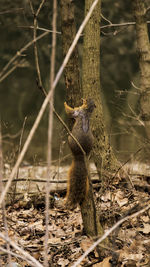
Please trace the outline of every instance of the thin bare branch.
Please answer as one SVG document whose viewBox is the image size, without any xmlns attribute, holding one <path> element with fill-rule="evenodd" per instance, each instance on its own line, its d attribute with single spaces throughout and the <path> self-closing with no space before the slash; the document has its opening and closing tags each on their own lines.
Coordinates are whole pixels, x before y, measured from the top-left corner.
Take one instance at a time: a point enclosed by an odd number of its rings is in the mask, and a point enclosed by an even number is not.
<svg viewBox="0 0 150 267">
<path fill-rule="evenodd" d="M 42 0 L 40 4 L 36 13 L 36 16 L 37 18 L 45 2 L 45 0 Z"/>
<path fill-rule="evenodd" d="M 150 5 L 146 10 L 146 13 L 148 13 L 150 9 Z"/>
<path fill-rule="evenodd" d="M 112 22 L 109 20 L 101 13 L 101 17 L 111 25 L 112 25 Z"/>
<path fill-rule="evenodd" d="M 46 210 L 45 214 L 46 218 L 46 229 L 45 236 L 44 257 L 44 265 L 48 267 L 48 240 L 49 234 L 48 230 L 49 218 L 49 212 L 48 214 L 49 206 L 49 202 L 50 184 L 49 179 L 50 181 L 50 176 L 51 156 L 51 149 L 52 139 L 53 119 L 53 110 L 51 106 L 51 101 L 53 104 L 53 91 L 52 94 L 50 104 L 49 122 L 48 133 L 48 155 L 47 159 L 48 165 L 47 176 L 47 180 L 45 188 L 46 190 L 46 198 L 45 196 L 46 203 L 45 207 L 46 206 L 45 210 Z M 56 37 L 56 4 L 57 4 L 56 0 L 54 0 L 53 5 L 53 21 L 52 26 L 53 24 L 52 44 L 52 53 L 50 63 L 51 61 L 50 78 L 50 90 L 54 90 L 54 88 L 52 89 L 54 79 L 55 61 L 55 57 Z M 37 21 L 39 13 L 45 1 L 45 0 L 42 1 L 36 13 L 36 15 L 31 0 L 29 0 L 29 2 L 34 19 L 33 36 L 35 40 L 37 36 L 37 27 L 38 23 Z M 41 87 L 45 94 L 46 92 L 42 84 L 41 74 L 40 70 L 38 53 L 37 44 L 35 41 L 34 46 L 35 61 L 38 78 L 38 82 L 40 89 Z"/>
<path fill-rule="evenodd" d="M 21 134 L 21 130 L 18 130 L 20 131 L 15 134 L 6 134 L 2 136 L 2 140 L 5 138 L 15 139 L 16 138 Z"/>
<path fill-rule="evenodd" d="M 17 258 L 19 258 L 23 260 L 26 260 L 26 258 L 22 256 L 11 251 L 9 251 L 9 253 L 13 256 Z M 3 248 L 3 247 L 0 246 L 0 251 L 1 251 L 7 254 L 8 253 L 8 250 Z"/>
<path fill-rule="evenodd" d="M 26 121 L 27 119 L 27 117 L 25 117 L 23 124 L 21 133 L 19 143 L 18 156 L 19 156 L 21 150 L 22 144 L 23 135 Z M 12 203 L 14 203 L 15 199 L 16 192 L 17 182 L 18 177 L 19 173 L 19 165 L 16 173 L 16 176 L 14 188 L 12 200 Z"/>
<path fill-rule="evenodd" d="M 49 266 L 48 261 L 48 244 L 49 232 L 48 228 L 49 222 L 49 208 L 50 202 L 49 204 L 50 185 L 51 169 L 52 149 L 52 142 L 53 122 L 53 105 L 54 99 L 53 101 L 54 96 L 54 92 L 55 88 L 54 89 L 53 84 L 55 76 L 55 65 L 56 45 L 56 33 L 57 7 L 57 0 L 53 0 L 53 14 L 52 27 L 53 31 L 52 36 L 52 49 L 50 61 L 51 62 L 50 71 L 49 91 L 52 91 L 51 100 L 49 104 L 49 109 L 48 128 L 48 139 L 47 158 L 47 175 L 46 192 L 46 196 L 45 201 L 46 199 L 45 210 L 46 227 L 45 236 L 45 244 L 44 249 L 45 247 L 44 254 L 44 266 L 47 267 Z"/>
<path fill-rule="evenodd" d="M 136 24 L 135 22 L 126 22 L 122 23 L 116 24 L 111 23 L 108 19 L 109 24 L 101 26 L 101 29 L 113 27 L 121 27 L 132 26 Z M 147 24 L 150 24 L 150 21 L 147 21 Z M 105 19 L 106 21 L 106 18 Z"/>
<path fill-rule="evenodd" d="M 33 1 L 29 0 L 29 2 L 32 14 L 33 14 L 34 20 L 33 35 L 33 37 L 34 41 L 37 37 L 37 25 L 38 27 L 37 19 L 41 9 L 44 4 L 45 0 L 42 0 L 40 4 L 36 13 L 35 12 L 33 7 L 32 2 Z M 34 50 L 35 58 L 36 70 L 37 70 L 38 80 L 41 87 L 42 85 L 41 75 L 40 72 L 39 61 L 38 52 L 37 45 L 37 41 L 35 41 L 34 44 Z"/>
<path fill-rule="evenodd" d="M 7 237 L 3 234 L 0 231 L 0 237 L 7 242 L 17 251 L 24 256 L 22 257 L 25 258 L 27 262 L 31 264 L 31 266 L 36 267 L 43 267 L 43 265 L 42 265 L 33 257 L 27 252 L 23 249 L 20 247 L 13 241 L 8 237 Z"/>
<path fill-rule="evenodd" d="M 106 25 L 103 25 L 102 24 L 101 29 L 108 28 L 122 27 L 133 26 L 135 25 L 135 22 L 129 22 L 119 23 L 117 24 L 113 23 L 107 19 L 107 18 L 102 15 L 103 19 L 104 19 L 108 22 L 110 23 Z M 48 32 L 53 32 L 52 30 L 46 29 L 45 28 L 37 27 L 37 30 L 40 30 Z M 33 26 L 19 26 L 17 27 L 26 28 L 33 28 Z M 61 34 L 61 32 L 56 31 L 57 34 Z M 150 24 L 150 21 L 147 21 L 147 24 Z M 81 35 L 83 35 L 82 33 Z"/>
<path fill-rule="evenodd" d="M 5 71 L 7 71 L 9 67 L 18 57 L 23 56 L 22 53 L 33 44 L 35 44 L 33 43 L 39 40 L 48 34 L 50 32 L 44 32 L 35 39 L 34 39 L 28 43 L 22 48 L 18 51 L 16 53 L 6 65 L 5 65 L 0 74 L 0 82 L 2 82 L 4 80 L 3 75 L 3 73 L 6 77 Z M 9 74 L 15 69 L 17 68 L 15 67 Z"/>
<path fill-rule="evenodd" d="M 12 13 L 19 12 L 24 10 L 24 8 L 14 8 L 12 9 L 0 12 L 0 16 L 1 15 Z"/>
<path fill-rule="evenodd" d="M 0 78 L 0 82 L 1 82 L 7 78 L 18 66 L 19 65 L 16 65 L 14 66 L 5 74 Z"/>
<path fill-rule="evenodd" d="M 133 115 L 132 119 L 133 117 L 133 119 L 138 121 L 140 125 L 144 127 L 145 125 L 141 119 L 140 120 L 140 116 L 138 116 L 134 110 L 132 108 L 129 102 L 128 105 L 128 106 Z"/>
<path fill-rule="evenodd" d="M 138 150 L 131 154 L 131 156 L 122 164 L 120 166 L 116 172 L 114 176 L 114 179 L 116 177 L 119 172 L 126 164 L 132 160 L 133 156 L 137 155 L 143 148 L 144 150 L 144 146 L 142 146 L 142 147 L 138 149 Z M 134 189 L 134 183 L 133 185 L 131 178 L 130 180 L 130 176 L 126 173 L 131 184 Z"/>
<path fill-rule="evenodd" d="M 39 30 L 51 33 L 53 33 L 53 30 L 45 29 L 47 28 L 42 28 L 37 26 L 37 28 L 35 29 Z M 17 26 L 21 28 L 27 28 L 32 29 L 35 27 L 31 26 Z M 61 34 L 61 32 L 57 31 L 56 30 L 56 34 Z"/>
<path fill-rule="evenodd" d="M 3 173 L 3 159 L 2 146 L 2 142 L 1 127 L 1 120 L 0 123 L 0 194 L 3 190 L 3 185 L 2 181 Z M 2 205 L 2 215 L 5 231 L 5 236 L 8 237 L 8 228 L 6 216 L 5 204 L 5 200 L 3 200 Z M 11 262 L 10 247 L 8 243 L 7 245 L 7 249 L 8 253 L 7 251 L 8 257 L 8 261 L 9 263 Z"/>
<path fill-rule="evenodd" d="M 141 88 L 136 86 L 134 82 L 132 81 L 131 80 L 131 84 L 135 89 L 140 90 L 141 90 Z"/>
<path fill-rule="evenodd" d="M 33 16 L 35 15 L 33 5 L 32 6 L 32 1 L 30 0 L 28 0 L 30 6 L 31 12 Z"/>
</svg>

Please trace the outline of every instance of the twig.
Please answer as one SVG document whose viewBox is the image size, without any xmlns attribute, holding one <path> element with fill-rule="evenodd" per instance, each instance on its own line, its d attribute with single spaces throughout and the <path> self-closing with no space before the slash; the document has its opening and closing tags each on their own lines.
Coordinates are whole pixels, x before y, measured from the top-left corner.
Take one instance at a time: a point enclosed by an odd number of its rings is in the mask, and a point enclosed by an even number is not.
<svg viewBox="0 0 150 267">
<path fill-rule="evenodd" d="M 147 14 L 149 12 L 150 8 L 150 6 L 146 9 L 146 13 L 144 14 Z"/>
<path fill-rule="evenodd" d="M 11 251 L 9 253 L 13 256 L 17 258 L 19 258 L 23 260 L 26 260 L 26 258 L 22 256 Z M 3 253 L 8 254 L 8 250 L 3 248 L 3 247 L 0 246 L 0 251 L 5 252 Z M 11 265 L 10 264 L 10 266 L 11 266 Z M 17 266 L 17 265 L 16 264 L 16 266 Z"/>
<path fill-rule="evenodd" d="M 44 257 L 44 266 L 47 267 L 49 266 L 48 259 L 48 248 L 49 228 L 48 229 L 49 222 L 49 207 L 50 203 L 49 199 L 50 189 L 50 184 L 51 170 L 52 150 L 52 141 L 53 121 L 53 111 L 54 93 L 55 87 L 54 89 L 53 84 L 55 76 L 55 66 L 56 46 L 56 37 L 57 9 L 57 0 L 53 0 L 53 12 L 52 27 L 53 31 L 52 36 L 52 50 L 50 60 L 51 64 L 50 69 L 49 91 L 51 91 L 52 92 L 50 104 L 49 102 L 49 108 L 48 127 L 48 138 L 47 157 L 47 181 L 45 189 L 46 189 L 46 193 L 45 202 L 46 200 L 45 207 L 45 215 L 46 227 L 45 236 Z"/>
<path fill-rule="evenodd" d="M 141 88 L 136 86 L 134 82 L 132 81 L 131 80 L 131 85 L 136 89 L 141 91 Z"/>
<path fill-rule="evenodd" d="M 109 22 L 110 24 L 105 25 L 101 26 L 101 29 L 113 27 L 119 27 L 126 26 L 124 27 L 128 26 L 131 26 L 136 24 L 136 22 L 126 22 L 118 24 L 116 24 L 110 23 L 110 20 Z M 147 21 L 147 25 L 148 23 L 149 25 L 150 21 Z"/>
<path fill-rule="evenodd" d="M 3 160 L 2 145 L 1 129 L 1 120 L 0 122 L 0 194 L 3 190 L 3 185 L 2 181 L 3 171 Z M 5 231 L 5 236 L 8 237 L 8 228 L 6 216 L 5 204 L 5 200 L 3 200 L 2 205 L 2 215 Z M 11 261 L 10 248 L 9 244 L 7 244 L 8 258 L 8 262 L 10 263 Z"/>
<path fill-rule="evenodd" d="M 141 119 L 140 120 L 140 116 L 138 116 L 134 110 L 132 108 L 128 102 L 128 105 L 130 110 L 134 116 L 133 118 L 132 116 L 133 119 L 138 121 L 140 125 L 145 126 L 145 125 Z"/>
<path fill-rule="evenodd" d="M 39 30 L 51 33 L 53 33 L 53 30 L 51 30 L 44 28 L 36 26 L 38 27 L 35 29 Z M 33 29 L 35 27 L 31 26 L 19 26 L 17 27 L 24 28 L 29 28 Z M 57 34 L 61 34 L 61 32 L 57 31 L 54 32 Z"/>
<path fill-rule="evenodd" d="M 130 161 L 131 161 L 131 160 L 133 157 L 134 156 L 140 152 L 144 147 L 139 148 L 136 152 L 135 150 L 134 154 L 133 152 L 132 155 L 122 164 L 121 165 L 116 172 L 113 178 L 115 178 L 119 171 Z M 134 188 L 134 186 L 131 180 L 130 181 L 130 182 L 133 188 Z"/>
<path fill-rule="evenodd" d="M 2 140 L 5 138 L 15 139 L 16 138 L 20 135 L 21 131 L 22 130 L 18 130 L 20 131 L 15 134 L 6 134 L 2 136 Z"/>
<path fill-rule="evenodd" d="M 30 8 L 31 6 L 31 11 L 33 15 L 34 19 L 33 35 L 33 37 L 34 41 L 37 37 L 37 19 L 41 9 L 44 4 L 45 0 L 42 0 L 40 4 L 36 13 L 35 14 L 33 7 L 32 2 L 33 1 L 29 0 Z M 37 42 L 34 42 L 34 46 L 35 60 L 36 67 L 38 78 L 40 85 L 41 86 L 42 86 L 42 82 L 40 72 L 39 62 L 38 53 L 37 46 Z"/>
<path fill-rule="evenodd" d="M 54 89 L 53 85 L 54 79 L 55 61 L 55 57 L 56 37 L 56 8 L 57 4 L 56 0 L 54 0 L 53 5 L 53 20 L 52 24 L 53 28 L 52 41 L 52 51 L 51 58 L 50 63 L 51 61 L 50 76 L 50 89 L 52 92 L 50 104 L 49 116 L 48 137 L 48 145 L 47 160 L 48 164 L 47 169 L 47 181 L 45 186 L 46 192 L 45 200 L 46 202 L 45 208 L 46 228 L 45 235 L 44 256 L 44 265 L 48 267 L 48 240 L 49 234 L 48 230 L 49 218 L 49 212 L 48 214 L 49 206 L 49 205 L 50 183 L 49 183 L 51 171 L 50 172 L 51 160 L 51 155 L 52 139 L 53 119 L 53 108 L 52 110 L 53 100 Z M 34 45 L 35 61 L 38 78 L 38 83 L 41 89 L 42 88 L 45 93 L 46 92 L 42 84 L 41 74 L 40 70 L 38 53 L 37 44 L 35 41 Z M 32 13 L 34 18 L 34 22 L 33 35 L 34 39 L 36 39 L 37 31 L 37 24 L 38 26 L 37 20 L 38 16 L 43 5 L 45 1 L 45 0 L 41 1 L 41 2 L 37 11 L 36 14 L 35 14 L 31 0 L 29 0 L 30 5 Z"/>
<path fill-rule="evenodd" d="M 9 68 L 9 66 L 19 57 L 23 55 L 21 54 L 35 42 L 39 40 L 48 34 L 50 32 L 44 32 L 35 39 L 26 44 L 25 46 L 18 51 L 16 53 L 14 56 L 15 57 L 12 57 L 10 61 L 5 65 L 0 74 L 0 82 L 2 82 L 4 78 L 2 77 L 4 77 L 3 74 L 6 76 L 7 75 L 3 73 Z M 11 71 L 12 72 L 14 69 Z"/>
<path fill-rule="evenodd" d="M 25 9 L 23 8 L 13 8 L 13 9 L 0 12 L 0 15 L 12 13 L 22 11 Z"/>
<path fill-rule="evenodd" d="M 41 2 L 36 13 L 36 16 L 37 18 L 45 2 L 45 0 L 41 0 Z"/>
<path fill-rule="evenodd" d="M 6 185 L 0 197 L 0 206 L 10 186 L 15 174 L 17 169 L 21 162 L 24 157 L 25 154 L 31 141 L 36 130 L 40 122 L 48 103 L 51 97 L 52 93 L 52 91 L 50 91 L 44 101 L 42 105 L 40 110 L 27 138 L 19 157 L 18 158 L 15 165 L 12 170 L 9 180 Z M 79 29 L 70 47 L 58 72 L 54 81 L 52 89 L 53 88 L 55 88 L 59 80 L 68 61 L 79 39 L 81 34 L 89 19 L 92 13 L 98 2 L 98 0 L 95 0 L 91 6 L 91 7 L 88 12 Z M 42 36 L 47 34 L 48 33 L 44 33 Z M 34 42 L 35 42 L 35 40 L 31 41 Z"/>
<path fill-rule="evenodd" d="M 19 143 L 18 156 L 19 156 L 21 149 L 23 136 L 25 125 L 27 118 L 26 116 L 23 123 L 23 124 L 21 133 Z M 18 176 L 19 174 L 19 167 L 18 165 L 18 169 L 17 169 L 15 182 L 13 196 L 12 201 L 12 205 L 14 203 L 15 199 L 16 189 Z"/>
<path fill-rule="evenodd" d="M 113 225 L 110 229 L 106 231 L 104 235 L 101 236 L 103 237 L 101 237 L 95 242 L 93 244 L 77 261 L 71 266 L 73 267 L 77 267 L 89 253 L 95 249 L 97 245 L 103 241 L 107 237 L 117 228 L 124 222 L 130 219 L 138 216 L 143 213 L 149 209 L 150 209 L 150 204 L 146 207 L 145 207 L 139 211 L 134 213 L 131 215 L 129 215 L 123 218 Z"/>
<path fill-rule="evenodd" d="M 18 66 L 17 63 L 16 65 L 12 67 L 9 71 L 0 78 L 0 82 L 1 82 L 9 76 Z M 0 75 L 1 77 L 1 72 Z M 3 74 L 3 73 L 2 72 L 2 74 Z"/>
<path fill-rule="evenodd" d="M 8 237 L 7 237 L 3 234 L 0 231 L 0 237 L 7 242 L 16 250 L 21 254 L 23 255 L 23 258 L 25 258 L 27 262 L 31 264 L 31 266 L 36 267 L 43 267 L 43 265 L 42 265 L 33 257 L 27 252 L 23 249 L 20 247 L 13 241 Z"/>
<path fill-rule="evenodd" d="M 110 24 L 108 25 L 112 25 L 112 22 L 109 20 L 101 13 L 101 17 L 106 21 Z"/>
</svg>

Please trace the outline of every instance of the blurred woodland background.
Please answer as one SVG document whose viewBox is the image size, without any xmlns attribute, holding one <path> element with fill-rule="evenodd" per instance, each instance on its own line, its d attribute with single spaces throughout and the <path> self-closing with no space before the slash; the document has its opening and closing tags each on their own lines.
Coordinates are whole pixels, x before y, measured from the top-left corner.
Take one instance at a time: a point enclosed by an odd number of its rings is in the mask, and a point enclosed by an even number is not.
<svg viewBox="0 0 150 267">
<path fill-rule="evenodd" d="M 146 138 L 145 129 L 138 119 L 139 109 L 139 74 L 138 57 L 136 51 L 136 41 L 135 30 L 134 19 L 130 0 L 123 1 L 117 0 L 106 0 L 102 2 L 101 35 L 101 86 L 105 120 L 110 141 L 115 153 L 119 160 L 125 161 L 134 153 L 144 145 Z M 44 99 L 44 94 L 38 89 L 33 45 L 26 49 L 16 60 L 4 75 L 1 72 L 6 65 L 17 52 L 33 39 L 33 16 L 28 0 L 19 1 L 1 0 L 0 17 L 0 30 L 1 34 L 0 51 L 0 93 L 0 108 L 3 144 L 4 161 L 13 165 L 18 154 L 20 134 L 24 124 L 23 139 L 24 142 L 31 128 Z M 24 160 L 33 164 L 38 164 L 46 161 L 47 145 L 48 108 L 33 139 L 29 149 Z M 52 33 L 50 32 L 37 42 L 42 81 L 45 88 L 48 90 L 49 82 L 50 64 L 51 42 Z M 60 152 L 63 157 L 67 152 L 67 146 L 65 142 L 67 135 L 59 121 L 55 117 L 54 121 L 53 150 L 53 159 L 59 158 Z M 46 1 L 38 17 L 38 35 L 39 35 L 52 28 L 52 1 Z M 57 86 L 55 93 L 55 108 L 64 120 L 65 118 L 64 110 L 65 92 L 65 86 L 63 76 Z M 59 68 L 63 60 L 62 49 L 62 39 L 60 25 L 60 6 L 58 0 L 57 32 L 56 63 L 56 73 Z M 84 1 L 80 0 L 75 0 L 76 12 L 77 29 L 84 18 Z M 82 44 L 83 40 L 81 35 L 78 45 L 80 60 L 82 64 Z M 145 161 L 146 157 L 145 149 L 137 156 L 138 160 Z M 32 1 L 36 10 L 39 5 L 38 1 Z M 120 25 L 111 25 L 111 23 Z"/>
</svg>

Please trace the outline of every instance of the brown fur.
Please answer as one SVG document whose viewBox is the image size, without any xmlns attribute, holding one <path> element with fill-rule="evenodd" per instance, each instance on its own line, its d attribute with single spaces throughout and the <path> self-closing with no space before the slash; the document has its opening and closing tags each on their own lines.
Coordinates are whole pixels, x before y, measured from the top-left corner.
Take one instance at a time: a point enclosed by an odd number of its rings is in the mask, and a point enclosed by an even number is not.
<svg viewBox="0 0 150 267">
<path fill-rule="evenodd" d="M 73 156 L 73 160 L 70 169 L 68 173 L 68 182 L 66 200 L 66 205 L 71 208 L 75 208 L 77 204 L 81 204 L 88 194 L 89 186 L 88 172 L 85 159 L 85 156 L 76 141 L 70 136 L 69 136 L 68 140 L 70 148 L 72 152 Z M 73 109 L 70 107 L 65 103 L 65 108 L 68 115 L 75 119 L 75 122 L 72 131 L 73 136 L 76 138 L 82 147 L 86 154 L 88 156 L 92 148 L 93 137 L 89 126 L 89 118 L 95 106 L 92 100 L 87 100 L 89 101 L 84 100 L 83 105 L 77 108 Z"/>
</svg>

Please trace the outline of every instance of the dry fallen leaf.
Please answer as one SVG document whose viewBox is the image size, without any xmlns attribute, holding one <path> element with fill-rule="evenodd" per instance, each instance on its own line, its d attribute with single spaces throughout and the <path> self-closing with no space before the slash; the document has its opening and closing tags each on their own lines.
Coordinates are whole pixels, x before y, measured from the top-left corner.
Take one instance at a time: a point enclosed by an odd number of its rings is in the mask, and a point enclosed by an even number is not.
<svg viewBox="0 0 150 267">
<path fill-rule="evenodd" d="M 126 198 L 124 197 L 124 193 L 120 190 L 118 190 L 115 196 L 115 200 L 118 204 L 120 207 L 121 207 L 128 203 L 128 198 Z"/>
<path fill-rule="evenodd" d="M 69 262 L 69 260 L 68 259 L 60 258 L 58 261 L 58 265 L 62 267 L 68 266 Z"/>
<path fill-rule="evenodd" d="M 145 234 L 149 234 L 150 232 L 150 224 L 143 223 L 144 227 L 142 228 L 138 228 L 139 231 L 144 233 Z"/>
<path fill-rule="evenodd" d="M 93 241 L 89 238 L 87 238 L 81 241 L 81 247 L 84 252 L 88 250 L 87 249 L 93 244 Z"/>
<path fill-rule="evenodd" d="M 137 261 L 139 262 L 143 257 L 142 252 L 140 253 L 135 253 L 131 252 L 129 247 L 125 246 L 124 246 L 123 250 L 120 251 L 119 260 L 121 262 L 125 260 L 128 261 L 128 260 L 132 260 L 136 262 Z"/>
<path fill-rule="evenodd" d="M 112 193 L 109 191 L 107 192 L 103 195 L 102 194 L 101 200 L 105 202 L 112 200 Z"/>
<path fill-rule="evenodd" d="M 111 267 L 111 263 L 109 262 L 111 258 L 112 257 L 108 257 L 106 258 L 101 262 L 94 265 L 96 267 Z"/>
<path fill-rule="evenodd" d="M 48 244 L 54 244 L 61 243 L 61 239 L 59 238 L 52 237 L 54 238 L 49 238 L 48 240 Z"/>
<path fill-rule="evenodd" d="M 145 223 L 149 222 L 150 218 L 149 220 L 149 216 L 141 216 L 141 218 Z"/>
</svg>

